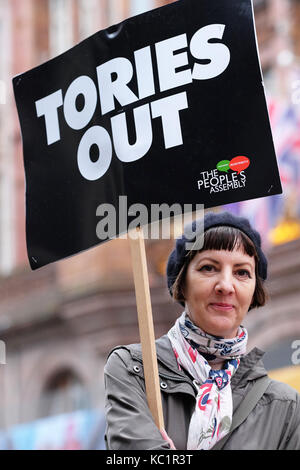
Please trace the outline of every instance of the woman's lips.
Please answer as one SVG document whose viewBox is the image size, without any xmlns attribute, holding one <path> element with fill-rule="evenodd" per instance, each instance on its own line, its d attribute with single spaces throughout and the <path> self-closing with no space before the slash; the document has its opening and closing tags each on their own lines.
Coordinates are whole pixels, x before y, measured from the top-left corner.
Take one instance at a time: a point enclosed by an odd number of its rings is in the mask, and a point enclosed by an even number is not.
<svg viewBox="0 0 300 470">
<path fill-rule="evenodd" d="M 214 309 L 224 311 L 228 311 L 234 308 L 235 307 L 231 304 L 221 303 L 212 303 L 210 304 Z"/>
</svg>

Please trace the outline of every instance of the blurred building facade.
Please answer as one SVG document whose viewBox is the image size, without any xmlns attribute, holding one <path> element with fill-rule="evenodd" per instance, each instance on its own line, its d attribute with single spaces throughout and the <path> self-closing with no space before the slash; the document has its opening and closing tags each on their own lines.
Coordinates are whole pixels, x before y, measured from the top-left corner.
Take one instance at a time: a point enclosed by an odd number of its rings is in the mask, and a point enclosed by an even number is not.
<svg viewBox="0 0 300 470">
<path fill-rule="evenodd" d="M 161 0 L 0 0 L 0 36 L 3 52 L 0 59 L 0 79 L 5 88 L 0 107 L 0 337 L 6 343 L 6 365 L 0 365 L 0 429 L 7 429 L 19 424 L 30 423 L 42 418 L 85 410 L 103 410 L 103 368 L 108 351 L 116 345 L 139 341 L 135 297 L 128 240 L 116 240 L 31 273 L 27 259 L 25 234 L 24 177 L 21 136 L 11 86 L 11 78 L 61 53 L 95 32 L 128 17 L 173 2 Z M 250 332 L 250 345 L 268 348 L 277 342 L 300 338 L 299 292 L 300 278 L 300 235 L 297 231 L 297 210 L 293 215 L 295 231 L 291 234 L 287 206 L 277 204 L 278 216 L 274 223 L 267 226 L 268 232 L 279 228 L 280 234 L 276 240 L 264 239 L 270 262 L 270 277 L 269 286 L 271 300 L 267 306 L 250 314 L 246 322 Z M 254 2 L 259 49 L 270 107 L 292 102 L 292 94 L 296 92 L 297 73 L 300 54 L 300 2 L 295 0 L 258 0 Z M 147 240 L 146 245 L 155 332 L 157 337 L 167 332 L 182 308 L 172 302 L 167 291 L 163 274 L 167 256 L 174 242 Z M 265 212 L 261 222 L 262 206 L 265 211 L 271 210 L 258 200 L 253 206 L 236 205 L 231 209 L 239 214 L 251 213 L 254 222 L 265 234 L 269 213 Z M 288 224 L 288 233 L 285 237 L 281 227 L 282 222 Z M 295 115 L 300 104 L 294 102 Z M 281 127 L 277 131 L 281 136 Z"/>
</svg>

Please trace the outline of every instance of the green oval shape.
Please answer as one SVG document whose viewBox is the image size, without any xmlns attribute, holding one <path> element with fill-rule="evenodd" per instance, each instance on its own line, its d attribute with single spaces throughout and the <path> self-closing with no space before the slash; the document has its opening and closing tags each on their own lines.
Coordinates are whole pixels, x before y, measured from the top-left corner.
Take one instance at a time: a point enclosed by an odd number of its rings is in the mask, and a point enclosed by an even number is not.
<svg viewBox="0 0 300 470">
<path fill-rule="evenodd" d="M 223 160 L 219 162 L 216 167 L 219 171 L 224 172 L 228 172 L 230 168 L 229 166 L 230 162 L 229 160 Z"/>
</svg>

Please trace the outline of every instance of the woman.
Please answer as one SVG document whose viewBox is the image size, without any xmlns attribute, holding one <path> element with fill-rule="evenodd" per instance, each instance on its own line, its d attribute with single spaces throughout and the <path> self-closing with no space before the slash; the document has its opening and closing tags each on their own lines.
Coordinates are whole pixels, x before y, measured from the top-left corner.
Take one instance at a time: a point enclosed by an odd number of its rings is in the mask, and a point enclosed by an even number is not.
<svg viewBox="0 0 300 470">
<path fill-rule="evenodd" d="M 169 257 L 167 268 L 168 289 L 173 298 L 184 306 L 184 311 L 167 334 L 156 341 L 164 419 L 166 431 L 161 432 L 156 428 L 147 405 L 140 344 L 118 347 L 110 353 L 105 370 L 107 431 L 106 436 L 107 448 L 116 450 L 169 449 L 209 450 L 214 448 L 235 449 L 300 449 L 300 395 L 288 385 L 270 380 L 264 393 L 242 423 L 231 434 L 232 420 L 237 414 L 242 401 L 254 393 L 257 383 L 267 376 L 262 361 L 263 352 L 256 348 L 247 354 L 246 349 L 248 336 L 247 331 L 242 325 L 243 320 L 250 309 L 264 305 L 266 298 L 264 282 L 267 276 L 267 261 L 261 249 L 260 236 L 250 225 L 247 219 L 225 213 L 207 213 L 204 218 L 204 243 L 202 248 L 186 250 L 187 236 L 178 239 L 174 250 Z"/>
</svg>

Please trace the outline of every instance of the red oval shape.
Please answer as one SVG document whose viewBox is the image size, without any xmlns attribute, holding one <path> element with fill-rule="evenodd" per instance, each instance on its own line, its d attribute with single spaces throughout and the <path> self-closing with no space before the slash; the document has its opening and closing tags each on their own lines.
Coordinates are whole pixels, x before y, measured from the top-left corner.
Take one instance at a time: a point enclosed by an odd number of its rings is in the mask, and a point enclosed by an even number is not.
<svg viewBox="0 0 300 470">
<path fill-rule="evenodd" d="M 242 156 L 237 156 L 231 160 L 229 166 L 231 170 L 236 171 L 239 175 L 240 173 L 240 172 L 248 168 L 250 164 L 250 161 L 248 157 Z"/>
</svg>

